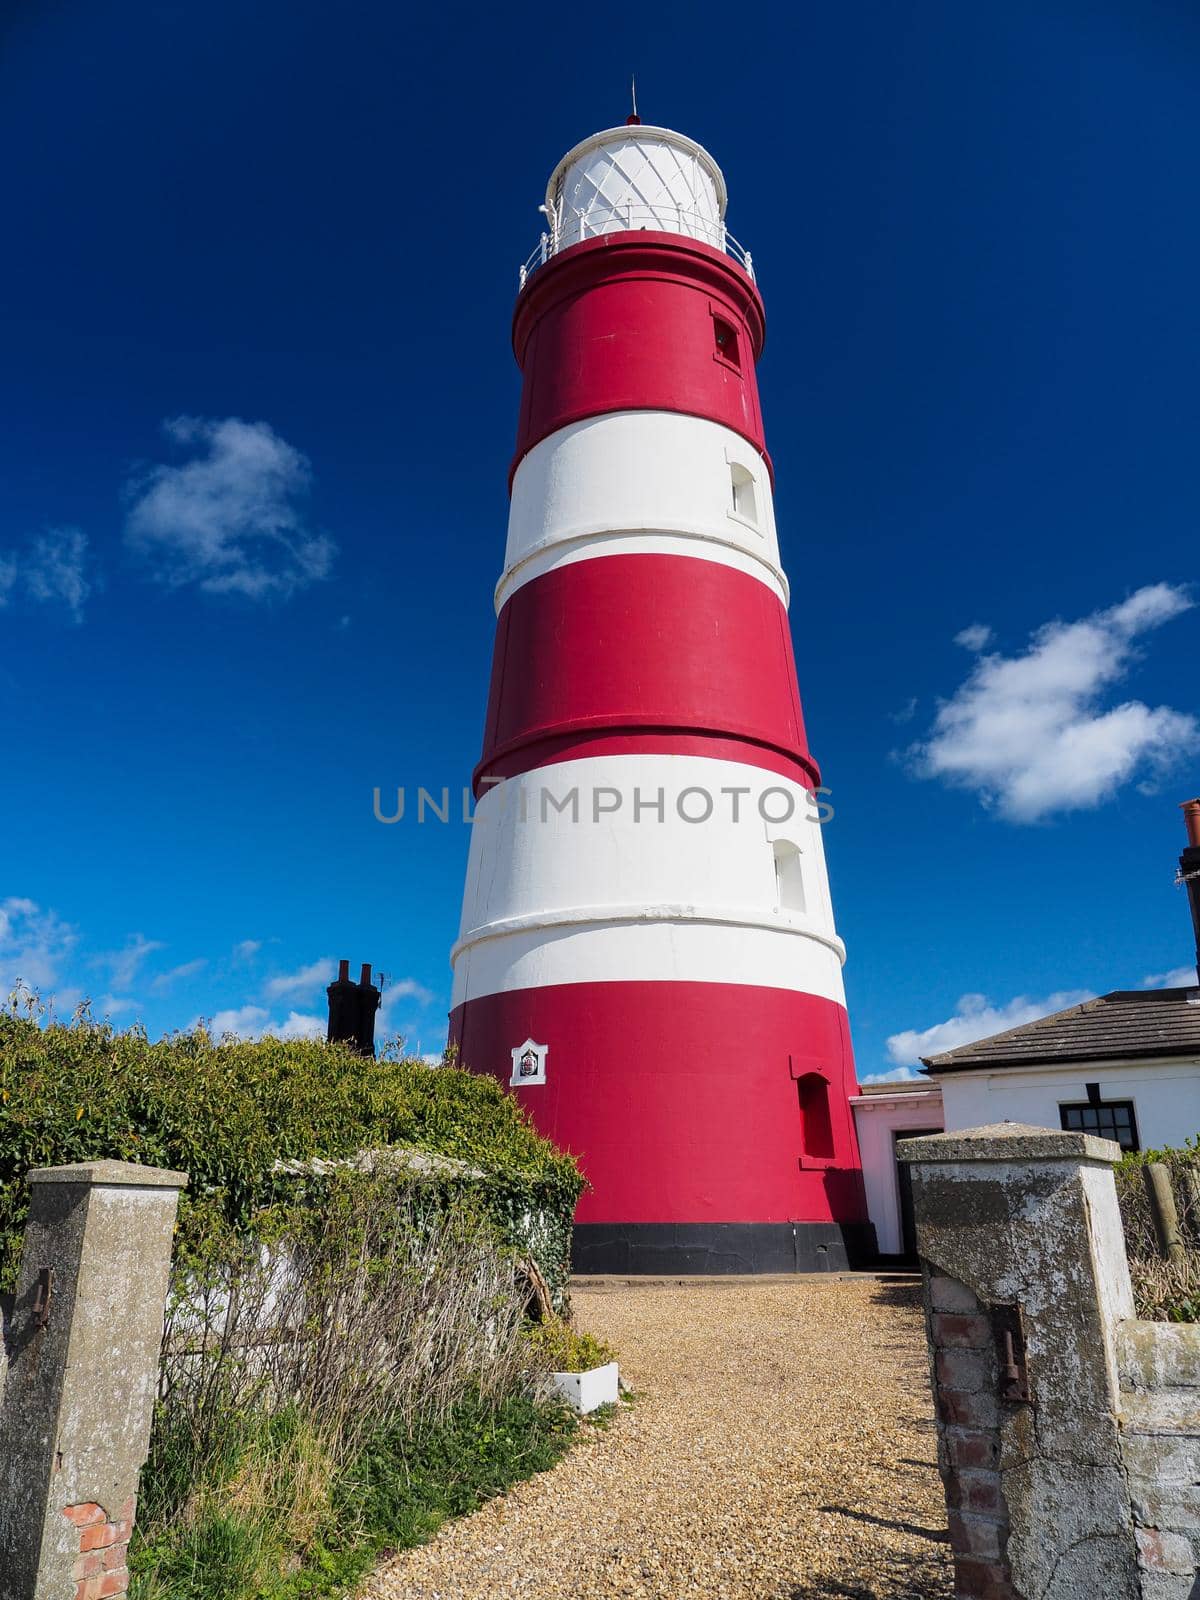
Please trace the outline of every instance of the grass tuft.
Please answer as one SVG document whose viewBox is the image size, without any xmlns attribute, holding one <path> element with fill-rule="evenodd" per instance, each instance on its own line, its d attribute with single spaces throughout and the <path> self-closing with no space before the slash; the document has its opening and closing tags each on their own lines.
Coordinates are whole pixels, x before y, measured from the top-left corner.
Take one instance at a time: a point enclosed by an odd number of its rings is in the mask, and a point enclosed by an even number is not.
<svg viewBox="0 0 1200 1600">
<path fill-rule="evenodd" d="M 520 1481 L 557 1464 L 579 1426 L 578 1418 L 565 1407 L 515 1395 L 496 1405 L 474 1395 L 460 1403 L 446 1420 L 413 1438 L 400 1426 L 372 1434 L 351 1463 L 333 1474 L 320 1442 L 293 1417 L 245 1429 L 236 1443 L 237 1425 L 232 1423 L 225 1458 L 232 1468 L 225 1480 L 206 1484 L 173 1524 L 145 1540 L 136 1529 L 131 1554 L 131 1600 L 303 1600 L 338 1594 L 366 1573 L 385 1554 L 427 1541 L 448 1518 L 468 1513 Z"/>
</svg>

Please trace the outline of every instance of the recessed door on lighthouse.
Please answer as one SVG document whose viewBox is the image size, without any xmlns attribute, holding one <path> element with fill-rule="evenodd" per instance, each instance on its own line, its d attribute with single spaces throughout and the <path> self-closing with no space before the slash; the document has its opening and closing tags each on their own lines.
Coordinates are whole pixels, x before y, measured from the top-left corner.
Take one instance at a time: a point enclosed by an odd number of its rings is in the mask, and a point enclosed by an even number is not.
<svg viewBox="0 0 1200 1600">
<path fill-rule="evenodd" d="M 451 1038 L 465 1067 L 494 1075 L 518 1097 L 542 1132 L 580 1157 L 591 1186 L 577 1208 L 575 1267 L 585 1271 L 737 1272 L 814 1270 L 846 1265 L 869 1234 L 849 1095 L 856 1089 L 841 973 L 844 951 L 834 926 L 815 790 L 820 781 L 803 729 L 755 367 L 765 321 L 751 256 L 725 230 L 725 180 L 704 148 L 674 131 L 634 124 L 592 135 L 559 161 L 546 190 L 544 237 L 521 273 L 512 339 L 523 382 L 504 566 L 496 587 L 497 631 L 460 934 L 455 946 Z"/>
</svg>

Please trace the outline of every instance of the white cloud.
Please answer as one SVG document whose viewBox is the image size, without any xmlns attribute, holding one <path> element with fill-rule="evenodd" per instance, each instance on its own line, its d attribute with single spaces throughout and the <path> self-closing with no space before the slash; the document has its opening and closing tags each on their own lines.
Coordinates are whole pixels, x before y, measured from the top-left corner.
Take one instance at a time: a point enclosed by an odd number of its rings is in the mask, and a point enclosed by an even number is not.
<svg viewBox="0 0 1200 1600">
<path fill-rule="evenodd" d="M 914 1069 L 908 1066 L 898 1066 L 886 1072 L 871 1074 L 864 1077 L 860 1080 L 863 1085 L 895 1082 L 916 1081 L 923 1082 Z"/>
<path fill-rule="evenodd" d="M 327 1032 L 327 1017 L 310 1014 L 303 1014 L 291 1011 L 283 1023 L 270 1023 L 263 1031 L 284 1041 L 302 1039 L 324 1039 Z"/>
<path fill-rule="evenodd" d="M 129 483 L 131 502 L 126 524 L 126 540 L 152 563 L 156 578 L 174 587 L 194 582 L 209 593 L 238 593 L 251 599 L 282 598 L 328 575 L 336 549 L 332 540 L 310 529 L 302 505 L 313 478 L 309 459 L 279 436 L 266 422 L 180 417 L 163 424 L 169 440 L 193 451 L 193 458 L 177 465 L 155 465 Z"/>
<path fill-rule="evenodd" d="M 331 956 L 319 959 L 292 973 L 277 976 L 268 980 L 264 991 L 268 998 L 274 999 L 313 992 L 328 985 L 335 977 L 336 963 Z"/>
<path fill-rule="evenodd" d="M 270 1036 L 284 1041 L 325 1038 L 327 1023 L 326 1017 L 290 1011 L 283 1021 L 271 1020 L 268 1008 L 253 1004 L 218 1011 L 207 1023 L 211 1035 L 218 1040 L 228 1034 L 246 1042 Z M 196 1017 L 191 1024 L 192 1028 L 205 1019 Z"/>
<path fill-rule="evenodd" d="M 385 982 L 376 1022 L 376 1036 L 378 1040 L 401 1038 L 410 1041 L 420 1030 L 427 1031 L 428 1021 L 423 1025 L 401 1014 L 410 1010 L 408 1006 L 401 1008 L 400 1001 L 412 1000 L 420 1008 L 432 1004 L 435 998 L 433 993 L 415 979 L 407 978 L 402 980 Z"/>
<path fill-rule="evenodd" d="M 265 1008 L 249 1004 L 217 1012 L 211 1019 L 196 1018 L 190 1026 L 194 1027 L 202 1021 L 206 1021 L 211 1035 L 218 1039 L 228 1034 L 245 1039 L 258 1038 L 270 1014 Z"/>
<path fill-rule="evenodd" d="M 5 996 L 19 981 L 42 992 L 44 998 L 48 998 L 58 978 L 60 964 L 77 940 L 77 931 L 51 911 L 24 897 L 9 897 L 0 901 L 0 988 Z"/>
<path fill-rule="evenodd" d="M 264 1004 L 249 1003 L 217 1012 L 207 1023 L 215 1038 L 228 1033 L 247 1040 L 270 1036 L 284 1040 L 323 1039 L 328 1031 L 322 992 L 336 974 L 337 962 L 329 957 L 324 957 L 287 974 L 280 974 L 268 980 L 263 987 Z M 416 1000 L 419 1005 L 429 1004 L 435 996 L 415 979 L 408 978 L 385 986 L 382 1006 L 377 1021 L 377 1039 L 389 1037 L 395 1030 L 388 1026 L 387 1005 L 405 998 Z M 322 1000 L 320 1012 L 289 1009 L 282 1020 L 272 1018 L 273 1002 L 283 999 L 300 999 L 306 996 Z M 258 948 L 260 942 L 251 940 L 242 943 Z M 195 1018 L 192 1026 L 203 1019 Z"/>
<path fill-rule="evenodd" d="M 324 990 L 336 975 L 337 963 L 332 957 L 323 957 L 289 974 L 278 975 L 268 980 L 264 986 L 264 995 L 271 1000 Z M 403 999 L 413 999 L 420 1006 L 431 1004 L 435 997 L 430 990 L 413 977 L 399 980 L 384 980 L 381 1012 Z"/>
<path fill-rule="evenodd" d="M 91 591 L 91 585 L 85 574 L 88 541 L 85 533 L 75 527 L 61 527 L 47 530 L 33 541 L 22 569 L 26 587 L 33 599 L 45 603 L 61 603 L 67 608 L 76 623 L 82 622 L 84 604 Z"/>
<path fill-rule="evenodd" d="M 1136 781 L 1145 789 L 1200 741 L 1200 726 L 1192 716 L 1165 706 L 1151 708 L 1136 700 L 1104 708 L 1103 692 L 1121 680 L 1137 658 L 1137 637 L 1189 610 L 1194 602 L 1182 588 L 1162 583 L 1142 588 L 1123 603 L 1073 623 L 1053 621 L 1036 630 L 1026 651 L 1018 656 L 982 655 L 953 697 L 940 706 L 929 738 L 909 750 L 917 774 L 973 790 L 1007 820 L 1030 824 L 1059 811 L 1095 808 L 1125 782 Z"/>
<path fill-rule="evenodd" d="M 233 951 L 234 958 L 239 961 L 249 961 L 262 949 L 262 940 L 246 939 L 236 944 Z"/>
<path fill-rule="evenodd" d="M 164 990 L 177 981 L 196 975 L 208 965 L 207 958 L 197 958 L 181 964 L 155 977 L 152 986 L 155 990 Z"/>
<path fill-rule="evenodd" d="M 393 1003 L 402 998 L 415 998 L 420 1005 L 429 1005 L 435 997 L 431 991 L 416 980 L 411 978 L 385 982 L 383 1003 Z"/>
<path fill-rule="evenodd" d="M 980 623 L 976 623 L 963 628 L 954 638 L 954 642 L 973 653 L 979 653 L 991 642 L 993 634 L 991 627 Z"/>
<path fill-rule="evenodd" d="M 1162 973 L 1148 976 L 1143 979 L 1141 987 L 1147 989 L 1197 987 L 1197 970 L 1195 966 L 1187 965 Z"/>
<path fill-rule="evenodd" d="M 111 1018 L 130 1011 L 136 1011 L 140 1009 L 140 1002 L 132 998 L 109 995 L 105 995 L 97 1003 L 96 1010 L 98 1015 Z"/>
<path fill-rule="evenodd" d="M 78 625 L 83 619 L 83 609 L 92 586 L 86 574 L 88 541 L 86 534 L 76 527 L 57 527 L 48 529 L 31 540 L 24 552 L 0 552 L 0 606 L 5 606 L 19 585 L 35 602 L 64 605 Z"/>
<path fill-rule="evenodd" d="M 120 950 L 100 953 L 92 958 L 93 964 L 109 971 L 114 991 L 128 988 L 147 957 L 166 947 L 161 941 L 147 940 L 140 932 L 132 936 L 124 948 Z"/>
<path fill-rule="evenodd" d="M 966 994 L 959 999 L 954 1016 L 921 1030 L 905 1030 L 888 1037 L 887 1046 L 889 1058 L 902 1067 L 916 1067 L 921 1059 L 1000 1033 L 1095 998 L 1089 990 L 1060 991 L 1039 999 L 1020 995 L 1002 1005 L 995 1005 L 983 994 Z"/>
<path fill-rule="evenodd" d="M 39 908 L 35 902 L 27 898 L 9 897 L 0 903 L 0 941 L 10 936 L 18 919 L 35 915 Z"/>
<path fill-rule="evenodd" d="M 88 998 L 80 988 L 73 986 L 56 986 L 49 995 L 43 994 L 42 998 L 48 1003 L 49 1014 L 61 1020 L 70 1018 L 78 1007 Z"/>
</svg>

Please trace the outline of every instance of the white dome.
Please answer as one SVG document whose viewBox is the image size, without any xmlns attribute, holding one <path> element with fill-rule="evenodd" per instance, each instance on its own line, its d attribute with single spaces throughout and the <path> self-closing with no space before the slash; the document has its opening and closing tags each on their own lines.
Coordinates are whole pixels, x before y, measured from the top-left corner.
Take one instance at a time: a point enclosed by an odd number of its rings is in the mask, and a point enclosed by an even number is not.
<svg viewBox="0 0 1200 1600">
<path fill-rule="evenodd" d="M 558 251 L 595 235 L 624 231 L 650 230 L 686 234 L 722 249 L 725 245 L 724 217 L 727 197 L 724 179 L 714 159 L 694 140 L 668 129 L 639 125 L 625 125 L 594 134 L 571 150 L 557 165 L 547 187 L 546 205 L 551 217 Z"/>
</svg>

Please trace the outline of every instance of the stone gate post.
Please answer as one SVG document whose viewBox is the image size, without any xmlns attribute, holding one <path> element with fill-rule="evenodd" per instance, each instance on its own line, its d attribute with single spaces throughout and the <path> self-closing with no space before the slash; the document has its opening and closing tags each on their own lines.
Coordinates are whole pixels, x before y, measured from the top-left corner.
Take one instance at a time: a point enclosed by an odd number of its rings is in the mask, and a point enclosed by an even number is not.
<svg viewBox="0 0 1200 1600">
<path fill-rule="evenodd" d="M 132 1525 L 138 1477 L 147 1449 L 155 1396 L 172 1237 L 179 1190 L 187 1183 L 186 1174 L 112 1161 L 31 1171 L 31 1206 L 9 1338 L 9 1364 L 0 1411 L 0 1600 L 99 1600 L 126 1592 L 125 1552 Z"/>
<path fill-rule="evenodd" d="M 1121 1455 L 1117 1327 L 1135 1311 L 1112 1169 L 1121 1153 L 1116 1144 L 1090 1136 L 1007 1123 L 901 1142 L 897 1154 L 911 1166 L 918 1251 L 922 1262 L 941 1471 L 946 1488 L 958 1596 L 989 1600 L 1131 1600 L 1141 1594 L 1129 1490 Z"/>
</svg>

